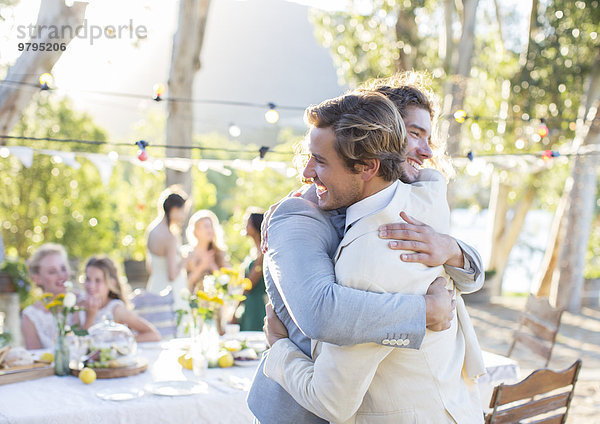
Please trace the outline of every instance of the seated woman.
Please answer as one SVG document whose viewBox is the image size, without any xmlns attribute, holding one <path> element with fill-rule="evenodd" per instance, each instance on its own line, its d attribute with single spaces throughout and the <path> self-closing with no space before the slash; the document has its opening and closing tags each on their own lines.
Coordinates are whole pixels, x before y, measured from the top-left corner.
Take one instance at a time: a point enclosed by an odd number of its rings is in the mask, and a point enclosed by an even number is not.
<svg viewBox="0 0 600 424">
<path fill-rule="evenodd" d="M 253 240 L 257 254 L 256 258 L 251 261 L 246 271 L 246 277 L 250 279 L 252 283 L 252 289 L 245 291 L 244 294 L 247 298 L 243 301 L 244 311 L 239 319 L 240 331 L 261 331 L 264 323 L 266 290 L 262 269 L 263 259 L 263 254 L 261 250 L 261 227 L 263 219 L 263 213 L 253 212 L 248 215 L 246 226 L 246 235 Z"/>
<path fill-rule="evenodd" d="M 65 283 L 69 278 L 70 272 L 66 251 L 63 246 L 52 243 L 46 243 L 38 248 L 27 262 L 30 277 L 43 291 L 54 295 L 66 292 Z M 22 313 L 22 330 L 26 349 L 53 348 L 57 333 L 57 324 L 55 318 L 45 307 L 42 303 L 38 301 L 24 309 Z"/>
<path fill-rule="evenodd" d="M 159 213 L 157 218 L 150 224 L 147 239 L 147 264 L 150 275 L 146 290 L 151 293 L 158 294 L 166 294 L 171 289 L 173 296 L 173 309 L 179 309 L 186 308 L 186 303 L 180 296 L 181 290 L 187 287 L 187 280 L 185 269 L 187 260 L 182 257 L 180 250 L 180 242 L 181 228 L 187 216 L 186 194 L 174 187 L 170 187 L 161 194 L 159 202 Z"/>
<path fill-rule="evenodd" d="M 189 254 L 187 263 L 188 287 L 192 292 L 196 289 L 202 289 L 204 277 L 220 269 L 229 265 L 226 259 L 226 248 L 223 242 L 223 231 L 215 214 L 209 210 L 199 210 L 193 214 L 189 221 L 186 232 Z"/>
<path fill-rule="evenodd" d="M 87 296 L 82 305 L 86 311 L 79 311 L 79 323 L 86 329 L 103 320 L 108 319 L 125 325 L 133 331 L 137 342 L 157 341 L 161 339 L 160 333 L 152 324 L 140 317 L 127 306 L 123 293 L 122 286 L 119 280 L 116 267 L 112 260 L 107 257 L 94 256 L 87 260 L 85 268 L 85 288 Z"/>
</svg>

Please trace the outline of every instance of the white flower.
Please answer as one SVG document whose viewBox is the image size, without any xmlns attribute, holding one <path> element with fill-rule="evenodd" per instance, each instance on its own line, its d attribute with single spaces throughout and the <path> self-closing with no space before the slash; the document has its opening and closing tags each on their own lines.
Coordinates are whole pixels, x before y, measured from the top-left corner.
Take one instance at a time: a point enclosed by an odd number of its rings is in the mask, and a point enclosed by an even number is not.
<svg viewBox="0 0 600 424">
<path fill-rule="evenodd" d="M 69 290 L 73 288 L 73 283 L 70 281 L 65 281 L 64 284 L 63 284 L 66 289 Z"/>
<path fill-rule="evenodd" d="M 230 280 L 230 276 L 226 274 L 223 274 L 218 277 L 218 281 L 221 285 L 225 285 L 229 284 Z"/>
<path fill-rule="evenodd" d="M 76 295 L 71 292 L 67 292 L 69 293 L 66 293 L 64 298 L 63 301 L 63 305 L 68 308 L 75 306 L 76 302 Z"/>
<path fill-rule="evenodd" d="M 188 288 L 185 287 L 180 290 L 180 297 L 185 300 L 188 300 L 191 294 Z"/>
<path fill-rule="evenodd" d="M 204 290 L 207 292 L 214 290 L 216 281 L 215 277 L 212 275 L 206 275 L 203 280 Z"/>
</svg>

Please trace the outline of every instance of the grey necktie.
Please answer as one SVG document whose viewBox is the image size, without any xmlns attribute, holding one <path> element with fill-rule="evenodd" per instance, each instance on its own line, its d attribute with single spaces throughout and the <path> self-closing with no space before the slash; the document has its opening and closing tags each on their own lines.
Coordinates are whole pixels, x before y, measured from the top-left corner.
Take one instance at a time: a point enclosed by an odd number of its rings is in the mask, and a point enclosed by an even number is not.
<svg viewBox="0 0 600 424">
<path fill-rule="evenodd" d="M 339 239 L 343 238 L 344 234 L 346 219 L 346 207 L 345 207 L 330 211 L 331 213 L 330 219 L 338 235 Z"/>
</svg>

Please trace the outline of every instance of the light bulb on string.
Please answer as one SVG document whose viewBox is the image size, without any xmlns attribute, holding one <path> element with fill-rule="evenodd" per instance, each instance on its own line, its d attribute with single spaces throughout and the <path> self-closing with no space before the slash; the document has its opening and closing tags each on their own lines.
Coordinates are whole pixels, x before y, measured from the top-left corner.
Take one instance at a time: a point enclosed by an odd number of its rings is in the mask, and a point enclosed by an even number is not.
<svg viewBox="0 0 600 424">
<path fill-rule="evenodd" d="M 40 87 L 41 90 L 49 90 L 50 86 L 53 82 L 53 78 L 51 74 L 49 73 L 42 73 L 39 79 Z"/>
<path fill-rule="evenodd" d="M 269 103 L 268 106 L 269 106 L 269 110 L 265 113 L 265 119 L 268 123 L 273 124 L 277 123 L 279 119 L 279 114 L 275 108 L 276 107 L 274 103 Z"/>
<path fill-rule="evenodd" d="M 543 139 L 549 135 L 549 130 L 545 122 L 545 119 L 542 118 L 540 123 L 536 130 L 536 134 L 540 136 L 541 139 Z"/>
<path fill-rule="evenodd" d="M 259 150 L 259 155 L 260 159 L 264 159 L 266 155 L 266 153 L 271 149 L 267 146 L 261 146 Z"/>
<path fill-rule="evenodd" d="M 166 88 L 164 84 L 160 83 L 156 83 L 158 84 L 154 84 L 153 89 L 154 95 L 153 100 L 157 101 L 157 102 L 162 100 L 162 95 L 166 92 Z"/>
<path fill-rule="evenodd" d="M 228 131 L 230 136 L 236 138 L 240 136 L 241 135 L 241 131 L 240 127 L 232 123 L 229 126 Z"/>
<path fill-rule="evenodd" d="M 461 109 L 462 110 L 457 110 L 454 114 L 454 119 L 459 123 L 464 123 L 467 116 L 467 115 L 466 111 Z"/>
<path fill-rule="evenodd" d="M 547 161 L 551 159 L 552 158 L 561 156 L 560 155 L 560 153 L 558 151 L 548 150 L 544 150 L 542 154 L 543 159 Z"/>
<path fill-rule="evenodd" d="M 148 145 L 148 143 L 144 140 L 140 140 L 135 143 L 139 148 L 138 153 L 137 151 L 137 156 L 140 161 L 145 161 L 148 159 L 148 155 L 146 149 Z"/>
</svg>

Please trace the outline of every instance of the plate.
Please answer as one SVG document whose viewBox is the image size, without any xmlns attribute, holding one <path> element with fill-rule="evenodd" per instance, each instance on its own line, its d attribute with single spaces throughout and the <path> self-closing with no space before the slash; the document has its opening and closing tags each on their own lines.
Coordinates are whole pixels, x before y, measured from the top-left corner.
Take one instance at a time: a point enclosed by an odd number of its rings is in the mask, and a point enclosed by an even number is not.
<svg viewBox="0 0 600 424">
<path fill-rule="evenodd" d="M 97 392 L 96 395 L 100 398 L 105 400 L 116 401 L 123 401 L 135 399 L 144 395 L 144 391 L 140 389 L 133 388 L 131 389 L 108 389 Z"/>
<path fill-rule="evenodd" d="M 260 360 L 261 359 L 258 359 L 254 360 L 234 360 L 234 365 L 242 367 L 255 367 L 259 364 Z"/>
<path fill-rule="evenodd" d="M 145 391 L 156 395 L 167 396 L 187 396 L 206 392 L 208 387 L 206 383 L 200 382 L 187 381 L 181 380 L 183 381 L 163 381 L 151 383 L 144 387 Z"/>
<path fill-rule="evenodd" d="M 148 360 L 142 357 L 138 357 L 133 365 L 125 367 L 111 368 L 92 368 L 96 373 L 98 379 L 116 378 L 132 376 L 144 372 L 148 367 Z M 71 375 L 78 376 L 80 371 L 83 367 L 82 362 L 71 361 L 70 365 Z"/>
</svg>

